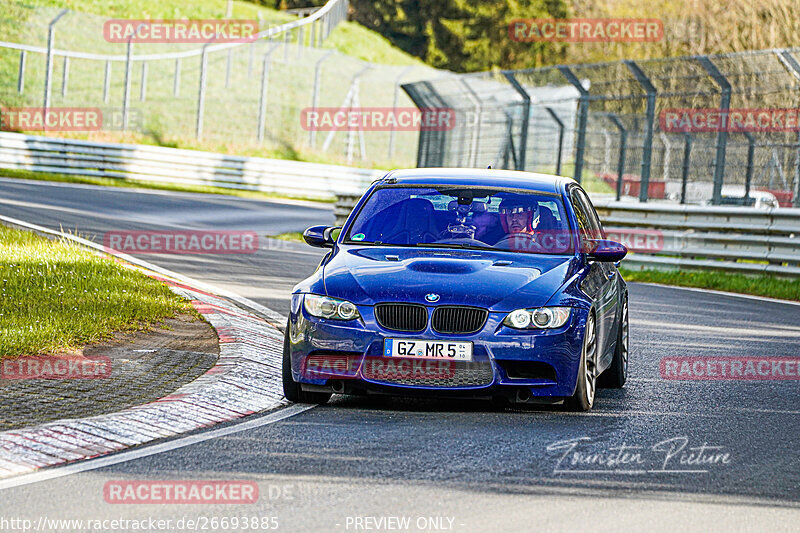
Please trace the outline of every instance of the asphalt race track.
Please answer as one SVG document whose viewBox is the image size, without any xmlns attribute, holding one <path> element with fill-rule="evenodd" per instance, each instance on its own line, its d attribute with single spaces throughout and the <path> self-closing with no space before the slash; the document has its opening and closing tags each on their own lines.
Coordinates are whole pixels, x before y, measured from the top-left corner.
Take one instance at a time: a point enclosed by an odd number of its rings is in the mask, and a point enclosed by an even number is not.
<svg viewBox="0 0 800 533">
<path fill-rule="evenodd" d="M 630 284 L 631 378 L 624 390 L 600 390 L 594 409 L 587 414 L 562 413 L 553 408 L 501 409 L 482 402 L 335 397 L 332 402 L 272 424 L 110 466 L 0 491 L 0 516 L 57 519 L 171 519 L 172 529 L 180 530 L 179 519 L 202 517 L 276 517 L 281 531 L 358 531 L 398 529 L 423 530 L 466 531 L 546 531 L 643 529 L 650 530 L 789 530 L 800 521 L 800 381 L 681 381 L 661 379 L 658 364 L 666 356 L 746 356 L 797 357 L 800 353 L 800 306 L 739 297 L 637 284 Z M 57 229 L 62 226 L 100 242 L 109 230 L 253 230 L 262 237 L 333 221 L 332 208 L 285 201 L 265 202 L 209 195 L 179 194 L 1 179 L 0 214 Z M 323 253 L 303 245 L 262 240 L 259 252 L 245 255 L 140 255 L 150 262 L 236 292 L 285 315 L 291 286 L 314 270 Z M 104 502 L 103 487 L 107 480 L 205 479 L 258 481 L 261 496 L 257 504 L 230 506 L 163 505 L 115 505 Z"/>
</svg>

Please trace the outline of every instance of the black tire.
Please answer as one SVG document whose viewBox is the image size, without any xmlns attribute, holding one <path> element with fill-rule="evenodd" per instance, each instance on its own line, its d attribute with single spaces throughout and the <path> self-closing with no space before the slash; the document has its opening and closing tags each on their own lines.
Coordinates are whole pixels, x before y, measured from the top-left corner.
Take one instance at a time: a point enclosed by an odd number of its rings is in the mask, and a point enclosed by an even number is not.
<svg viewBox="0 0 800 533">
<path fill-rule="evenodd" d="M 332 395 L 331 393 L 302 391 L 299 383 L 293 380 L 291 369 L 291 362 L 289 342 L 289 330 L 290 324 L 287 323 L 284 341 L 282 368 L 282 378 L 284 394 L 289 401 L 297 403 L 324 404 L 328 402 Z"/>
<path fill-rule="evenodd" d="M 591 409 L 593 405 L 597 387 L 596 378 L 597 380 L 596 369 L 597 347 L 596 324 L 594 313 L 590 313 L 587 322 L 577 380 L 576 389 L 573 395 L 565 401 L 565 407 L 571 411 L 587 411 Z"/>
<path fill-rule="evenodd" d="M 610 388 L 622 388 L 627 380 L 629 353 L 629 332 L 628 309 L 628 298 L 626 294 L 623 303 L 623 308 L 621 313 L 616 346 L 613 358 L 610 366 L 601 375 L 598 383 L 601 387 Z"/>
</svg>

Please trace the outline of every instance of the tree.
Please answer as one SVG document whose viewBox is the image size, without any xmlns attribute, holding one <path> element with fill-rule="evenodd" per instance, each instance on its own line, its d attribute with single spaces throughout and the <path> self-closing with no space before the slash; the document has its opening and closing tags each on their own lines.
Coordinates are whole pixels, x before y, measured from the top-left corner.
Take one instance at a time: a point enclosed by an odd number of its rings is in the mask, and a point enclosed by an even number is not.
<svg viewBox="0 0 800 533">
<path fill-rule="evenodd" d="M 508 28 L 513 19 L 530 18 L 562 18 L 567 16 L 568 10 L 564 0 L 352 0 L 352 19 L 380 33 L 400 48 L 433 66 L 461 72 L 495 69 L 527 68 L 555 62 L 563 56 L 563 44 L 548 42 L 526 43 L 515 42 L 510 38 Z"/>
</svg>

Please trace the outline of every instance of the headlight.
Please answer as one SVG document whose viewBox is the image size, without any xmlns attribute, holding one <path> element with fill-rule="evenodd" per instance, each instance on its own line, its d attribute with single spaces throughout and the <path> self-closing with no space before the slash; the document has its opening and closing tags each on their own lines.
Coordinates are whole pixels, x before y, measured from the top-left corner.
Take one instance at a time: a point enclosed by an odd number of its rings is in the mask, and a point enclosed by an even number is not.
<svg viewBox="0 0 800 533">
<path fill-rule="evenodd" d="M 544 307 L 533 309 L 519 309 L 509 313 L 503 322 L 504 325 L 516 329 L 554 329 L 562 326 L 569 320 L 571 307 Z"/>
<path fill-rule="evenodd" d="M 312 294 L 306 294 L 304 298 L 304 309 L 311 315 L 317 317 L 338 320 L 352 320 L 358 318 L 359 314 L 355 305 L 348 301 Z"/>
</svg>

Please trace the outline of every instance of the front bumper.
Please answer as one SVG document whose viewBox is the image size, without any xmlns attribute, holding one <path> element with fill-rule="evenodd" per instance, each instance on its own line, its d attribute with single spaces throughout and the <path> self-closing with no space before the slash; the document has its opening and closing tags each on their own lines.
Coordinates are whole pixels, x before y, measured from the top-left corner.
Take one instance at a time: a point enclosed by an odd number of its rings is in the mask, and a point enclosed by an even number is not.
<svg viewBox="0 0 800 533">
<path fill-rule="evenodd" d="M 303 307 L 301 294 L 295 294 L 292 301 L 288 337 L 292 376 L 308 390 L 333 390 L 337 392 L 374 392 L 403 395 L 429 395 L 487 397 L 501 395 L 510 396 L 521 390 L 533 398 L 563 398 L 573 395 L 576 384 L 588 309 L 574 308 L 566 325 L 554 330 L 515 330 L 502 325 L 507 312 L 490 312 L 485 325 L 478 333 L 466 335 L 444 335 L 431 330 L 429 319 L 426 331 L 415 333 L 386 330 L 377 323 L 371 306 L 358 306 L 360 318 L 347 322 L 317 318 L 307 314 Z M 384 341 L 388 338 L 463 341 L 473 342 L 473 361 L 469 363 L 419 359 L 404 359 L 383 356 Z M 429 314 L 435 307 L 428 307 Z"/>
</svg>

